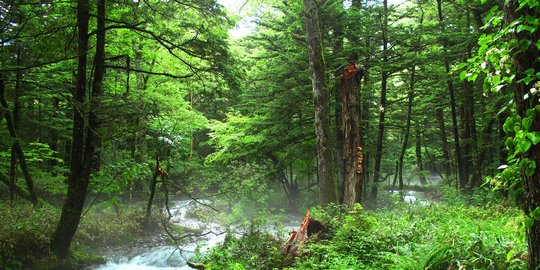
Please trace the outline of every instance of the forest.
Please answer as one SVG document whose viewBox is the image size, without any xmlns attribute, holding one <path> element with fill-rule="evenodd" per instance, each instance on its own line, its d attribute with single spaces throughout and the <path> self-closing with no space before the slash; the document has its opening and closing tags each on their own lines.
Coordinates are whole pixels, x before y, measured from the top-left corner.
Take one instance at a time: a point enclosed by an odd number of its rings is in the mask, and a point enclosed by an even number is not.
<svg viewBox="0 0 540 270">
<path fill-rule="evenodd" d="M 540 269 L 540 1 L 536 0 L 103 0 L 0 0 L 0 269 L 163 269 L 536 269 Z"/>
</svg>

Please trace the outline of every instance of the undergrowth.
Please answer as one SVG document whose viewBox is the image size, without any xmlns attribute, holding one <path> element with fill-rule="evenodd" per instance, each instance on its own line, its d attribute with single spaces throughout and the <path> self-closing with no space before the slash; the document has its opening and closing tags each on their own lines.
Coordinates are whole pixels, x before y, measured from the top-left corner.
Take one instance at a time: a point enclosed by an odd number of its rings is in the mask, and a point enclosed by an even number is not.
<svg viewBox="0 0 540 270">
<path fill-rule="evenodd" d="M 326 234 L 312 237 L 306 242 L 299 257 L 293 259 L 285 256 L 279 248 L 284 239 L 278 240 L 261 230 L 252 229 L 242 236 L 234 238 L 230 236 L 224 244 L 215 248 L 199 259 L 206 264 L 208 269 L 385 269 L 526 269 L 526 244 L 523 240 L 522 214 L 517 208 L 499 203 L 493 203 L 492 198 L 485 199 L 482 194 L 472 196 L 473 200 L 456 196 L 450 191 L 445 191 L 443 199 L 439 202 L 433 202 L 426 205 L 395 202 L 391 207 L 375 211 L 366 211 L 359 204 L 350 212 L 339 206 L 330 206 L 325 209 L 312 209 L 313 217 L 326 223 L 329 229 Z"/>
<path fill-rule="evenodd" d="M 49 245 L 60 215 L 60 209 L 44 204 L 38 207 L 34 207 L 28 204 L 20 204 L 0 203 L 0 216 L 2 220 L 0 224 L 0 269 L 25 269 L 29 267 L 40 267 L 44 264 L 52 264 L 54 260 Z M 77 261 L 93 259 L 87 255 L 93 248 L 126 244 L 134 241 L 143 235 L 147 227 L 143 227 L 144 215 L 143 210 L 128 208 L 118 211 L 111 208 L 106 208 L 99 211 L 90 211 L 82 220 L 72 243 L 73 259 Z"/>
</svg>

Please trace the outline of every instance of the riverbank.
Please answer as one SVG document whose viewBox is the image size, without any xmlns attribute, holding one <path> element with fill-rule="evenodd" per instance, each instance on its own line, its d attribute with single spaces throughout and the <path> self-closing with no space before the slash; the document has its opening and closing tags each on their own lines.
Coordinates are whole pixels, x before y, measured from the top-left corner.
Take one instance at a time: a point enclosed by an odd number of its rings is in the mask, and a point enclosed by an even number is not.
<svg viewBox="0 0 540 270">
<path fill-rule="evenodd" d="M 348 211 L 338 206 L 332 206 L 326 209 L 312 208 L 313 217 L 328 225 L 328 232 L 310 238 L 302 248 L 299 256 L 294 258 L 288 257 L 279 249 L 284 239 L 277 239 L 267 232 L 255 229 L 240 237 L 229 237 L 227 241 L 198 259 L 209 269 L 270 269 L 274 268 L 301 269 L 469 269 L 526 269 L 526 244 L 523 240 L 524 232 L 522 211 L 500 199 L 496 204 L 487 192 L 475 193 L 476 201 L 467 200 L 448 189 L 437 202 L 421 203 L 408 203 L 387 197 L 392 203 L 376 211 L 366 211 L 359 205 L 352 211 Z"/>
<path fill-rule="evenodd" d="M 58 260 L 49 249 L 50 238 L 54 231 L 60 213 L 60 209 L 44 203 L 37 208 L 27 204 L 20 204 L 0 203 L 0 215 L 3 220 L 0 224 L 0 269 L 81 269 L 90 265 L 106 263 L 101 251 L 107 247 L 131 245 L 139 239 L 148 239 L 154 237 L 157 224 L 144 226 L 144 213 L 141 207 L 129 207 L 118 208 L 107 206 L 100 206 L 88 212 L 81 222 L 72 244 L 72 256 L 66 260 Z"/>
</svg>

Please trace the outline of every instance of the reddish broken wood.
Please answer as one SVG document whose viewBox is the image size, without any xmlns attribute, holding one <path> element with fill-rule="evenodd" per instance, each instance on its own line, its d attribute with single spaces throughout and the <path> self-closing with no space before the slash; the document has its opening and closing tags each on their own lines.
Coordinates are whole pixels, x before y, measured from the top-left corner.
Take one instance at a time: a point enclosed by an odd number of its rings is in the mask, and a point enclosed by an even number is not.
<svg viewBox="0 0 540 270">
<path fill-rule="evenodd" d="M 303 245 L 308 236 L 308 228 L 310 221 L 311 214 L 309 210 L 307 210 L 306 215 L 298 231 L 293 231 L 288 239 L 284 244 L 283 249 L 286 253 L 288 255 L 294 256 L 298 256 L 300 247 Z"/>
</svg>

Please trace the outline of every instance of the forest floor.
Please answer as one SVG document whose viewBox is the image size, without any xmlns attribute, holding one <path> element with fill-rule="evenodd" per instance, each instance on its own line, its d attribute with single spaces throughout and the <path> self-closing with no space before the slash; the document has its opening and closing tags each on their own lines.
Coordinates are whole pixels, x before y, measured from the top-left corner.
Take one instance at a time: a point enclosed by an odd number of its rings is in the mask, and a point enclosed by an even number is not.
<svg viewBox="0 0 540 270">
<path fill-rule="evenodd" d="M 526 243 L 524 239 L 524 219 L 520 210 L 495 194 L 488 191 L 478 191 L 471 195 L 463 196 L 449 188 L 444 188 L 436 194 L 437 200 L 424 203 L 418 201 L 411 203 L 405 201 L 395 194 L 381 194 L 380 202 L 381 208 L 374 211 L 364 210 L 360 205 L 350 211 L 337 206 L 331 206 L 325 209 L 316 208 L 312 209 L 313 217 L 323 222 L 329 228 L 326 232 L 310 237 L 302 248 L 299 256 L 293 257 L 285 255 L 281 248 L 283 240 L 279 240 L 263 229 L 253 228 L 241 237 L 230 237 L 222 245 L 198 257 L 199 261 L 205 264 L 207 269 L 411 269 L 526 269 Z"/>
<path fill-rule="evenodd" d="M 520 210 L 509 202 L 488 191 L 480 191 L 466 195 L 459 195 L 454 189 L 431 186 L 422 188 L 408 185 L 403 192 L 380 191 L 378 210 L 365 210 L 359 204 L 354 210 L 348 210 L 336 205 L 325 208 L 311 208 L 312 216 L 326 225 L 327 230 L 309 238 L 296 257 L 286 256 L 281 247 L 284 242 L 283 235 L 277 236 L 275 228 L 266 224 L 277 220 L 254 220 L 248 223 L 241 234 L 236 233 L 226 236 L 223 242 L 205 253 L 197 255 L 192 259 L 205 265 L 206 269 L 443 269 L 526 269 L 526 244 L 524 240 L 524 218 Z M 143 226 L 144 214 L 141 205 L 121 208 L 101 206 L 89 212 L 82 222 L 73 244 L 75 269 L 91 263 L 104 263 L 103 257 L 86 254 L 103 254 L 104 250 L 120 250 L 126 247 L 158 245 L 168 241 L 162 231 L 149 229 Z M 53 266 L 48 246 L 59 212 L 58 208 L 46 205 L 36 208 L 29 205 L 12 205 L 4 203 L 0 205 L 0 216 L 4 217 L 0 225 L 0 268 L 11 269 L 30 267 L 37 269 L 53 269 L 44 265 Z M 286 212 L 285 216 L 290 222 L 281 224 L 289 229 L 302 221 L 299 214 Z M 412 201 L 410 191 L 415 193 Z M 164 218 L 156 216 L 156 221 Z"/>
</svg>

